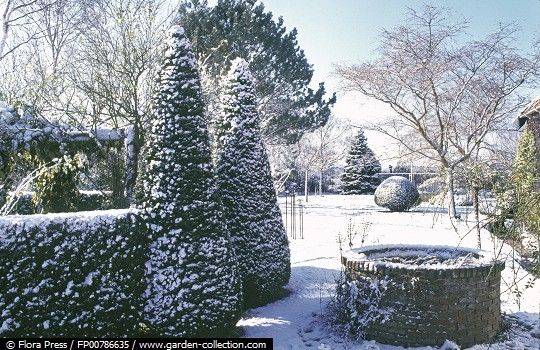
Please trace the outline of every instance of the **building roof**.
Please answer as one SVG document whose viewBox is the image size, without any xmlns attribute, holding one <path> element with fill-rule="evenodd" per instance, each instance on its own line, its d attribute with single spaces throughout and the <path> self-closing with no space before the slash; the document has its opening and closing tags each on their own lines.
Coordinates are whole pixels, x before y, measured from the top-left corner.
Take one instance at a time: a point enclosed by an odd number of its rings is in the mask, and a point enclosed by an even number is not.
<svg viewBox="0 0 540 350">
<path fill-rule="evenodd" d="M 535 98 L 521 111 L 520 115 L 516 118 L 514 122 L 517 128 L 520 129 L 525 125 L 527 121 L 532 115 L 536 114 L 540 114 L 540 96 L 539 96 Z"/>
<path fill-rule="evenodd" d="M 531 101 L 524 109 L 521 113 L 522 116 L 527 116 L 531 114 L 536 112 L 540 112 L 540 96 Z"/>
</svg>

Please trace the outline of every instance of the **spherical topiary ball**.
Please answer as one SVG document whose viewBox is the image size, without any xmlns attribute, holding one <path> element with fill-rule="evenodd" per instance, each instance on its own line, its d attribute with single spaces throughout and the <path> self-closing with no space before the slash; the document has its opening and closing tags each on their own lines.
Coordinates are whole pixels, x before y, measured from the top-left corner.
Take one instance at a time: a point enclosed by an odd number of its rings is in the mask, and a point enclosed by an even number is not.
<svg viewBox="0 0 540 350">
<path fill-rule="evenodd" d="M 399 176 L 392 176 L 383 181 L 377 188 L 375 192 L 375 203 L 380 206 L 387 208 L 391 211 L 406 211 L 415 205 L 419 198 L 419 193 L 415 184 L 403 177 Z"/>
</svg>

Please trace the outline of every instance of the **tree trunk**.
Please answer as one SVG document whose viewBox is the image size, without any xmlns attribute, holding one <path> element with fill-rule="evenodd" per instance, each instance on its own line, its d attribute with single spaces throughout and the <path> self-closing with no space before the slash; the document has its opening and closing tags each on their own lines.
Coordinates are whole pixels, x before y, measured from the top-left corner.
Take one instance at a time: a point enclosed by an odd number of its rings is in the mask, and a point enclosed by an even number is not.
<svg viewBox="0 0 540 350">
<path fill-rule="evenodd" d="M 455 218 L 457 217 L 456 211 L 455 198 L 454 187 L 454 183 L 453 170 L 451 169 L 447 169 L 446 180 L 446 182 L 448 193 L 447 192 L 448 198 L 448 213 L 450 217 Z"/>
<path fill-rule="evenodd" d="M 126 158 L 124 185 L 124 190 L 125 198 L 128 204 L 133 203 L 134 190 L 138 172 L 139 155 L 140 153 L 142 138 L 140 134 L 140 129 L 135 123 L 135 125 L 126 129 L 125 148 Z"/>
<path fill-rule="evenodd" d="M 308 195 L 309 197 L 308 190 L 308 171 L 306 168 L 304 177 L 304 188 L 305 202 L 308 202 Z"/>
<path fill-rule="evenodd" d="M 115 208 L 122 208 L 126 206 L 125 190 L 124 185 L 123 170 L 123 162 L 122 160 L 126 161 L 125 155 L 120 146 L 120 149 L 114 149 L 106 148 L 107 165 L 111 175 L 109 184 L 112 194 L 113 204 Z"/>
<path fill-rule="evenodd" d="M 319 181 L 319 196 L 322 196 L 323 177 L 323 171 L 321 168 L 320 172 Z"/>
<path fill-rule="evenodd" d="M 480 228 L 479 211 L 479 189 L 476 187 L 472 187 L 471 192 L 473 206 L 474 210 L 475 218 L 475 223 L 477 234 L 477 245 L 480 250 L 481 248 L 481 232 Z"/>
</svg>

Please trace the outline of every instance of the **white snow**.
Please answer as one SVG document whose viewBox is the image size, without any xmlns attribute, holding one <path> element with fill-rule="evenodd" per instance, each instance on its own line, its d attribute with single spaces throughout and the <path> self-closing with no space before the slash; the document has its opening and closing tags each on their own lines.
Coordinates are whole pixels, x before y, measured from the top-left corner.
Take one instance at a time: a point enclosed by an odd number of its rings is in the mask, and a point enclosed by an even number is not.
<svg viewBox="0 0 540 350">
<path fill-rule="evenodd" d="M 385 244 L 418 244 L 456 246 L 476 248 L 476 235 L 472 216 L 465 216 L 469 221 L 455 222 L 455 229 L 442 208 L 422 205 L 407 212 L 398 213 L 388 212 L 374 204 L 372 196 L 351 195 L 347 196 L 330 195 L 322 197 L 311 197 L 305 207 L 304 226 L 304 239 L 290 240 L 292 275 L 288 287 L 290 293 L 287 297 L 262 307 L 250 310 L 238 324 L 244 331 L 246 337 L 273 337 L 275 349 L 376 349 L 385 350 L 402 348 L 369 341 L 354 341 L 332 331 L 325 318 L 326 305 L 334 291 L 334 283 L 340 274 L 340 252 L 337 237 L 341 236 L 343 252 L 349 250 L 346 229 L 351 219 L 359 232 L 353 240 L 353 247 L 360 247 L 363 239 L 364 245 Z M 509 349 L 539 349 L 540 339 L 532 337 L 534 327 L 538 330 L 540 285 L 537 281 L 531 289 L 523 288 L 529 279 L 523 278 L 526 274 L 511 258 L 511 249 L 492 240 L 485 230 L 482 234 L 482 245 L 485 250 L 501 250 L 501 258 L 506 259 L 506 267 L 502 274 L 502 310 L 516 320 L 508 333 L 508 340 L 490 345 L 490 350 Z M 519 300 L 509 288 L 513 280 L 520 280 L 517 284 L 523 294 Z M 476 345 L 475 350 L 488 349 L 487 345 Z M 283 212 L 285 198 L 279 198 Z M 450 338 L 445 347 L 450 350 L 452 344 Z M 418 349 L 435 349 L 430 346 Z M 366 226 L 366 237 L 362 234 Z"/>
<path fill-rule="evenodd" d="M 453 269 L 463 267 L 472 267 L 489 266 L 497 260 L 496 255 L 491 252 L 470 248 L 462 247 L 458 248 L 450 246 L 432 245 L 388 244 L 386 245 L 371 245 L 367 247 L 358 248 L 347 251 L 344 255 L 350 260 L 366 262 L 375 268 L 385 266 L 412 270 L 420 268 L 425 269 Z"/>
</svg>

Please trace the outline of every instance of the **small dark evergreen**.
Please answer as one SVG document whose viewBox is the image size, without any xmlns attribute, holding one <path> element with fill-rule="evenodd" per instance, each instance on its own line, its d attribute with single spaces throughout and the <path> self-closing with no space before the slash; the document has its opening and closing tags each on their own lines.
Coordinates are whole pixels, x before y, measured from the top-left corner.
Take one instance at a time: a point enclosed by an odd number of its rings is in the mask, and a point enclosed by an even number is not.
<svg viewBox="0 0 540 350">
<path fill-rule="evenodd" d="M 277 297 L 290 278 L 290 255 L 287 238 L 273 185 L 268 157 L 261 140 L 252 76 L 245 61 L 238 59 L 233 61 L 231 69 L 224 83 L 224 93 L 222 97 L 222 113 L 216 126 L 217 154 L 217 167 L 219 186 L 227 224 L 238 256 L 246 307 L 262 304 Z"/>
<path fill-rule="evenodd" d="M 368 147 L 366 138 L 363 131 L 360 130 L 354 140 L 346 160 L 346 165 L 341 178 L 342 182 L 342 194 L 373 194 L 380 182 L 377 173 L 381 172 L 381 167 L 380 163 L 376 158 L 372 150 Z"/>
<path fill-rule="evenodd" d="M 203 106 L 199 76 L 190 44 L 181 27 L 175 26 L 170 32 L 154 101 L 154 109 L 151 132 L 148 136 L 147 174 L 144 183 L 144 199 L 145 217 L 150 239 L 149 259 L 146 265 L 147 284 L 145 314 L 147 324 L 160 335 L 175 336 L 213 336 L 222 334 L 237 323 L 241 306 L 240 281 L 237 275 L 237 263 L 223 218 L 214 178 L 208 132 L 203 114 Z"/>
</svg>

